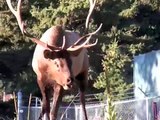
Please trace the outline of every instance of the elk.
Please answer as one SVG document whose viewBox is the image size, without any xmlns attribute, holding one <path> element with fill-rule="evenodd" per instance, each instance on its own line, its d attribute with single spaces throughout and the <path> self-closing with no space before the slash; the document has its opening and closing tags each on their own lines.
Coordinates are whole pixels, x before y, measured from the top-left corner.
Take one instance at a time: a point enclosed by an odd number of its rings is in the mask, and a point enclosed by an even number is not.
<svg viewBox="0 0 160 120">
<path fill-rule="evenodd" d="M 25 30 L 26 26 L 22 20 L 21 15 L 21 0 L 18 1 L 17 7 L 17 11 L 13 8 L 11 4 L 11 0 L 7 0 L 8 7 L 15 16 L 18 22 L 18 24 L 23 35 L 25 35 L 30 38 L 33 42 L 37 44 L 33 55 L 32 63 L 32 67 L 37 76 L 37 82 L 39 86 L 42 96 L 42 110 L 40 114 L 39 119 L 40 120 L 42 119 L 44 114 L 46 114 L 48 119 L 49 120 L 56 120 L 57 116 L 57 112 L 59 107 L 59 105 L 62 99 L 63 91 L 66 90 L 70 90 L 75 82 L 79 88 L 80 94 L 80 101 L 82 105 L 83 112 L 85 120 L 88 120 L 86 111 L 85 106 L 85 90 L 87 85 L 88 77 L 88 72 L 89 62 L 87 52 L 87 48 L 89 48 L 96 45 L 97 44 L 97 40 L 93 43 L 89 43 L 91 37 L 99 31 L 102 25 L 99 26 L 97 30 L 91 33 L 85 34 L 82 38 L 79 34 L 79 33 L 67 30 L 64 29 L 63 26 L 53 26 L 46 31 L 42 36 L 40 40 L 34 37 Z M 86 28 L 87 28 L 91 14 L 95 6 L 96 0 L 94 1 L 90 0 L 90 7 L 88 15 L 86 21 Z M 50 111 L 50 101 L 49 92 L 51 90 L 53 90 L 52 94 L 53 98 L 52 106 Z"/>
</svg>

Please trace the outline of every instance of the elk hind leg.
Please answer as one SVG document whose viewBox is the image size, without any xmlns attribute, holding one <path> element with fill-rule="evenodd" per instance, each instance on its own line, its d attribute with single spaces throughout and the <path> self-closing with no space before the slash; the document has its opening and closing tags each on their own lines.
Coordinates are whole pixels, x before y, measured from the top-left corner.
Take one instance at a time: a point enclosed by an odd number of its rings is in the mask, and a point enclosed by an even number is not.
<svg viewBox="0 0 160 120">
<path fill-rule="evenodd" d="M 87 80 L 88 82 L 87 77 L 87 72 L 85 72 L 80 74 L 75 78 L 77 79 L 77 83 L 79 87 L 80 93 L 80 101 L 82 106 L 83 114 L 84 114 L 85 120 L 88 120 L 87 114 L 85 106 L 85 92 L 87 84 Z"/>
</svg>

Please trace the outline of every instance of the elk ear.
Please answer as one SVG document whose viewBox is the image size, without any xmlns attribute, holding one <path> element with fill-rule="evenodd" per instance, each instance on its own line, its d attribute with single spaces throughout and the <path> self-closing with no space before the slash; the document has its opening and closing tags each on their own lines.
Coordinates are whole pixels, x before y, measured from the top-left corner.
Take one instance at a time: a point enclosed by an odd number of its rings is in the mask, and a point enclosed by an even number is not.
<svg viewBox="0 0 160 120">
<path fill-rule="evenodd" d="M 52 57 L 52 52 L 49 50 L 44 50 L 43 55 L 44 53 L 44 58 L 46 58 L 47 59 Z"/>
</svg>

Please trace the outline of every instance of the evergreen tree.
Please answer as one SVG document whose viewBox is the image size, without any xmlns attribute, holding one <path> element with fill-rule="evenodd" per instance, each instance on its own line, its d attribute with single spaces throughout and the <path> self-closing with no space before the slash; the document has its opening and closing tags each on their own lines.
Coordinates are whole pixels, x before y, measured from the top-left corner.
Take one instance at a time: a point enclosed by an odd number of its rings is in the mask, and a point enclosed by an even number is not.
<svg viewBox="0 0 160 120">
<path fill-rule="evenodd" d="M 105 43 L 102 47 L 102 51 L 104 52 L 103 62 L 102 60 L 103 71 L 99 75 L 96 82 L 95 81 L 94 87 L 98 88 L 99 89 L 104 89 L 103 95 L 99 97 L 103 100 L 106 101 L 107 101 L 107 112 L 106 110 L 107 116 L 106 120 L 116 120 L 116 112 L 115 107 L 113 102 L 116 101 L 123 100 L 130 96 L 128 96 L 127 92 L 129 92 L 133 86 L 133 84 L 130 84 L 126 82 L 126 76 L 128 71 L 127 71 L 126 67 L 128 63 L 131 63 L 131 58 L 132 58 L 129 54 L 133 56 L 137 51 L 141 50 L 143 44 L 133 45 L 128 46 L 128 50 L 123 50 L 123 47 L 119 46 L 118 43 L 118 42 L 120 38 L 121 32 L 116 29 L 117 28 L 112 28 L 110 35 L 111 39 L 111 43 L 109 43 L 106 47 Z M 125 52 L 128 51 L 127 53 Z"/>
</svg>

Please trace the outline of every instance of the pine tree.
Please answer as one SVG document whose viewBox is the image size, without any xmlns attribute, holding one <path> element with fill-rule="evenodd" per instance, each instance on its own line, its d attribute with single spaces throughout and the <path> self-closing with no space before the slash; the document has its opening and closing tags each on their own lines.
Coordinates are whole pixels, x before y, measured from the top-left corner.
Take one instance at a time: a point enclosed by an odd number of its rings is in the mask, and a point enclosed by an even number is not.
<svg viewBox="0 0 160 120">
<path fill-rule="evenodd" d="M 116 112 L 114 104 L 114 101 L 117 101 L 125 99 L 130 96 L 126 93 L 130 91 L 133 86 L 133 84 L 130 84 L 126 82 L 126 73 L 128 72 L 126 68 L 127 63 L 128 64 L 131 65 L 131 61 L 132 57 L 129 55 L 133 55 L 132 56 L 138 51 L 140 51 L 143 45 L 142 44 L 134 45 L 133 44 L 128 46 L 127 50 L 123 50 L 123 46 L 122 48 L 118 43 L 118 42 L 121 37 L 121 32 L 116 29 L 117 28 L 112 28 L 110 35 L 109 35 L 111 39 L 111 42 L 107 45 L 104 44 L 102 47 L 102 51 L 104 52 L 104 56 L 102 61 L 103 71 L 104 72 L 101 72 L 97 78 L 97 80 L 94 85 L 94 87 L 99 89 L 103 89 L 104 91 L 102 96 L 99 96 L 101 100 L 107 101 L 107 120 L 116 120 Z"/>
</svg>

